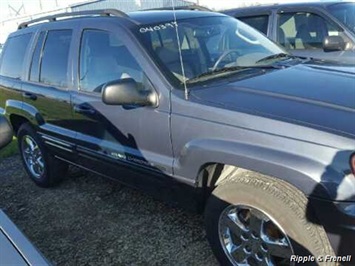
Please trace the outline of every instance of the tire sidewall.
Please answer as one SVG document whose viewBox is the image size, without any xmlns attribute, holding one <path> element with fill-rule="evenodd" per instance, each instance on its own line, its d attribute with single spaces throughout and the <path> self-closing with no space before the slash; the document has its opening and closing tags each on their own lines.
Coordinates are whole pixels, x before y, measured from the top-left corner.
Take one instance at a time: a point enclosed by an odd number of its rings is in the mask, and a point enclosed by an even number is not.
<svg viewBox="0 0 355 266">
<path fill-rule="evenodd" d="M 329 249 L 330 245 L 328 240 L 325 235 L 324 229 L 319 225 L 311 223 L 306 216 L 307 200 L 305 196 L 295 188 L 289 186 L 281 186 L 277 181 L 269 182 L 264 179 L 252 178 L 245 182 L 238 182 L 238 180 L 223 183 L 216 188 L 213 192 L 207 203 L 205 213 L 205 222 L 208 239 L 217 258 L 222 265 L 232 265 L 225 253 L 219 238 L 219 218 L 221 213 L 230 205 L 241 205 L 253 207 L 265 213 L 286 233 L 290 240 L 294 250 L 295 255 L 306 256 L 312 254 L 314 257 L 335 254 Z M 316 263 L 306 264 L 307 265 L 317 265 Z"/>
<path fill-rule="evenodd" d="M 43 143 L 34 129 L 28 124 L 23 124 L 20 128 L 17 135 L 20 154 L 23 165 L 27 173 L 32 180 L 38 185 L 42 187 L 47 187 L 50 185 L 51 181 L 49 177 L 49 165 L 50 165 L 48 152 L 47 152 Z M 35 177 L 28 168 L 23 155 L 23 138 L 26 136 L 30 136 L 37 144 L 42 154 L 44 163 L 44 171 L 41 177 Z"/>
</svg>

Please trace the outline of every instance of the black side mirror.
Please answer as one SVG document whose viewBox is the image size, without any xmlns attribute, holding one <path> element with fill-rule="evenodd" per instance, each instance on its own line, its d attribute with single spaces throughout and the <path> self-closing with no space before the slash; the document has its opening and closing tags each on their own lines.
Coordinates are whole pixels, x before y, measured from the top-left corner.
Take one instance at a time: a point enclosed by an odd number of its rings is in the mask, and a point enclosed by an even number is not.
<svg viewBox="0 0 355 266">
<path fill-rule="evenodd" d="M 5 146 L 11 142 L 13 136 L 13 132 L 12 129 L 7 120 L 3 115 L 0 115 L 0 149 L 4 148 Z"/>
<path fill-rule="evenodd" d="M 155 92 L 147 91 L 139 91 L 138 85 L 134 79 L 130 78 L 124 78 L 126 79 L 115 80 L 107 83 L 103 86 L 102 99 L 105 104 L 110 105 L 127 105 L 148 106 L 157 106 L 157 97 Z"/>
<path fill-rule="evenodd" d="M 325 52 L 338 51 L 343 51 L 345 48 L 346 44 L 341 36 L 328 36 L 324 38 L 323 43 L 323 49 Z"/>
</svg>

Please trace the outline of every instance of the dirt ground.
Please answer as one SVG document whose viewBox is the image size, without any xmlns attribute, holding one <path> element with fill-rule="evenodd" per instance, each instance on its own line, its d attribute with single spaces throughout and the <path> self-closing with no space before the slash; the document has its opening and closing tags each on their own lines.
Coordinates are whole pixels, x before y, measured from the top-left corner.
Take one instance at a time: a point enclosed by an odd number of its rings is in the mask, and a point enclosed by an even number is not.
<svg viewBox="0 0 355 266">
<path fill-rule="evenodd" d="M 73 168 L 66 179 L 56 188 L 48 189 L 39 188 L 28 178 L 23 169 L 18 155 L 0 161 L 0 206 L 50 262 L 55 265 L 185 265 L 218 265 L 207 242 L 201 216 L 178 208 L 174 208 L 143 193 L 123 186 L 116 182 L 91 174 L 86 173 Z"/>
</svg>

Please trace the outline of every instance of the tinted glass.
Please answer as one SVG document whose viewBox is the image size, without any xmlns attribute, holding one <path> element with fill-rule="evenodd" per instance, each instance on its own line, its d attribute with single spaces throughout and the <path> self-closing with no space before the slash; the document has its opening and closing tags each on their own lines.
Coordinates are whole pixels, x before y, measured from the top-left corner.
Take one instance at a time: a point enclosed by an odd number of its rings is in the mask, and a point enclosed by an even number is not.
<svg viewBox="0 0 355 266">
<path fill-rule="evenodd" d="M 33 56 L 31 64 L 30 73 L 30 80 L 33 81 L 38 81 L 39 79 L 39 71 L 40 55 L 42 50 L 45 33 L 46 32 L 41 32 L 38 38 L 35 50 Z"/>
<path fill-rule="evenodd" d="M 350 30 L 355 33 L 355 3 L 338 3 L 340 4 L 335 4 L 328 7 L 329 12 L 330 12 L 340 21 Z"/>
<path fill-rule="evenodd" d="M 85 30 L 83 33 L 81 42 L 80 63 L 80 89 L 86 91 L 101 93 L 102 85 L 110 81 L 127 78 L 132 78 L 137 82 L 139 86 L 143 87 L 144 77 L 143 71 L 127 48 L 116 36 L 117 35 L 108 32 L 96 30 Z"/>
<path fill-rule="evenodd" d="M 50 31 L 48 32 L 43 51 L 41 66 L 40 78 L 40 82 L 54 86 L 63 87 L 67 86 L 67 79 L 68 61 L 72 31 L 70 30 L 58 30 L 54 31 Z"/>
<path fill-rule="evenodd" d="M 18 36 L 12 37 L 8 39 L 3 53 L 2 58 L 0 69 L 0 73 L 1 75 L 13 78 L 21 78 L 21 74 L 24 60 L 25 56 L 26 50 L 30 42 L 31 36 L 33 34 L 25 34 Z"/>
<path fill-rule="evenodd" d="M 266 35 L 267 34 L 268 24 L 268 15 L 262 15 L 260 16 L 243 17 L 237 18 L 240 20 L 258 30 Z"/>
<path fill-rule="evenodd" d="M 330 23 L 322 17 L 318 15 L 313 13 L 303 12 L 299 12 L 295 13 L 284 13 L 279 15 L 278 42 L 286 48 L 291 49 L 303 50 L 322 49 L 323 47 L 323 41 L 326 36 L 338 36 L 342 37 L 345 41 L 349 41 L 342 30 L 336 26 Z"/>
</svg>

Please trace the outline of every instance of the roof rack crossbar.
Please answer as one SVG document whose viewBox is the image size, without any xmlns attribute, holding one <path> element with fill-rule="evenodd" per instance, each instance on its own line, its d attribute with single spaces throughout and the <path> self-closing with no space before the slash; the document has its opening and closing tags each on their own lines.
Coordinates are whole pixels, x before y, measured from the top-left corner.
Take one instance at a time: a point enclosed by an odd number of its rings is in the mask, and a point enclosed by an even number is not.
<svg viewBox="0 0 355 266">
<path fill-rule="evenodd" d="M 203 11 L 207 11 L 211 12 L 212 10 L 206 7 L 198 5 L 188 5 L 186 6 L 169 7 L 156 8 L 148 9 L 149 10 L 181 10 L 194 10 Z"/>
<path fill-rule="evenodd" d="M 29 20 L 31 21 L 21 23 L 18 27 L 18 29 L 22 29 L 27 27 L 31 24 L 37 23 L 43 21 L 47 21 L 51 22 L 55 21 L 59 18 L 68 17 L 83 16 L 92 15 L 109 16 L 124 17 L 128 17 L 128 15 L 122 11 L 115 9 L 103 9 L 99 10 L 91 10 L 85 11 L 71 12 L 61 13 L 43 17 L 37 19 Z"/>
</svg>

